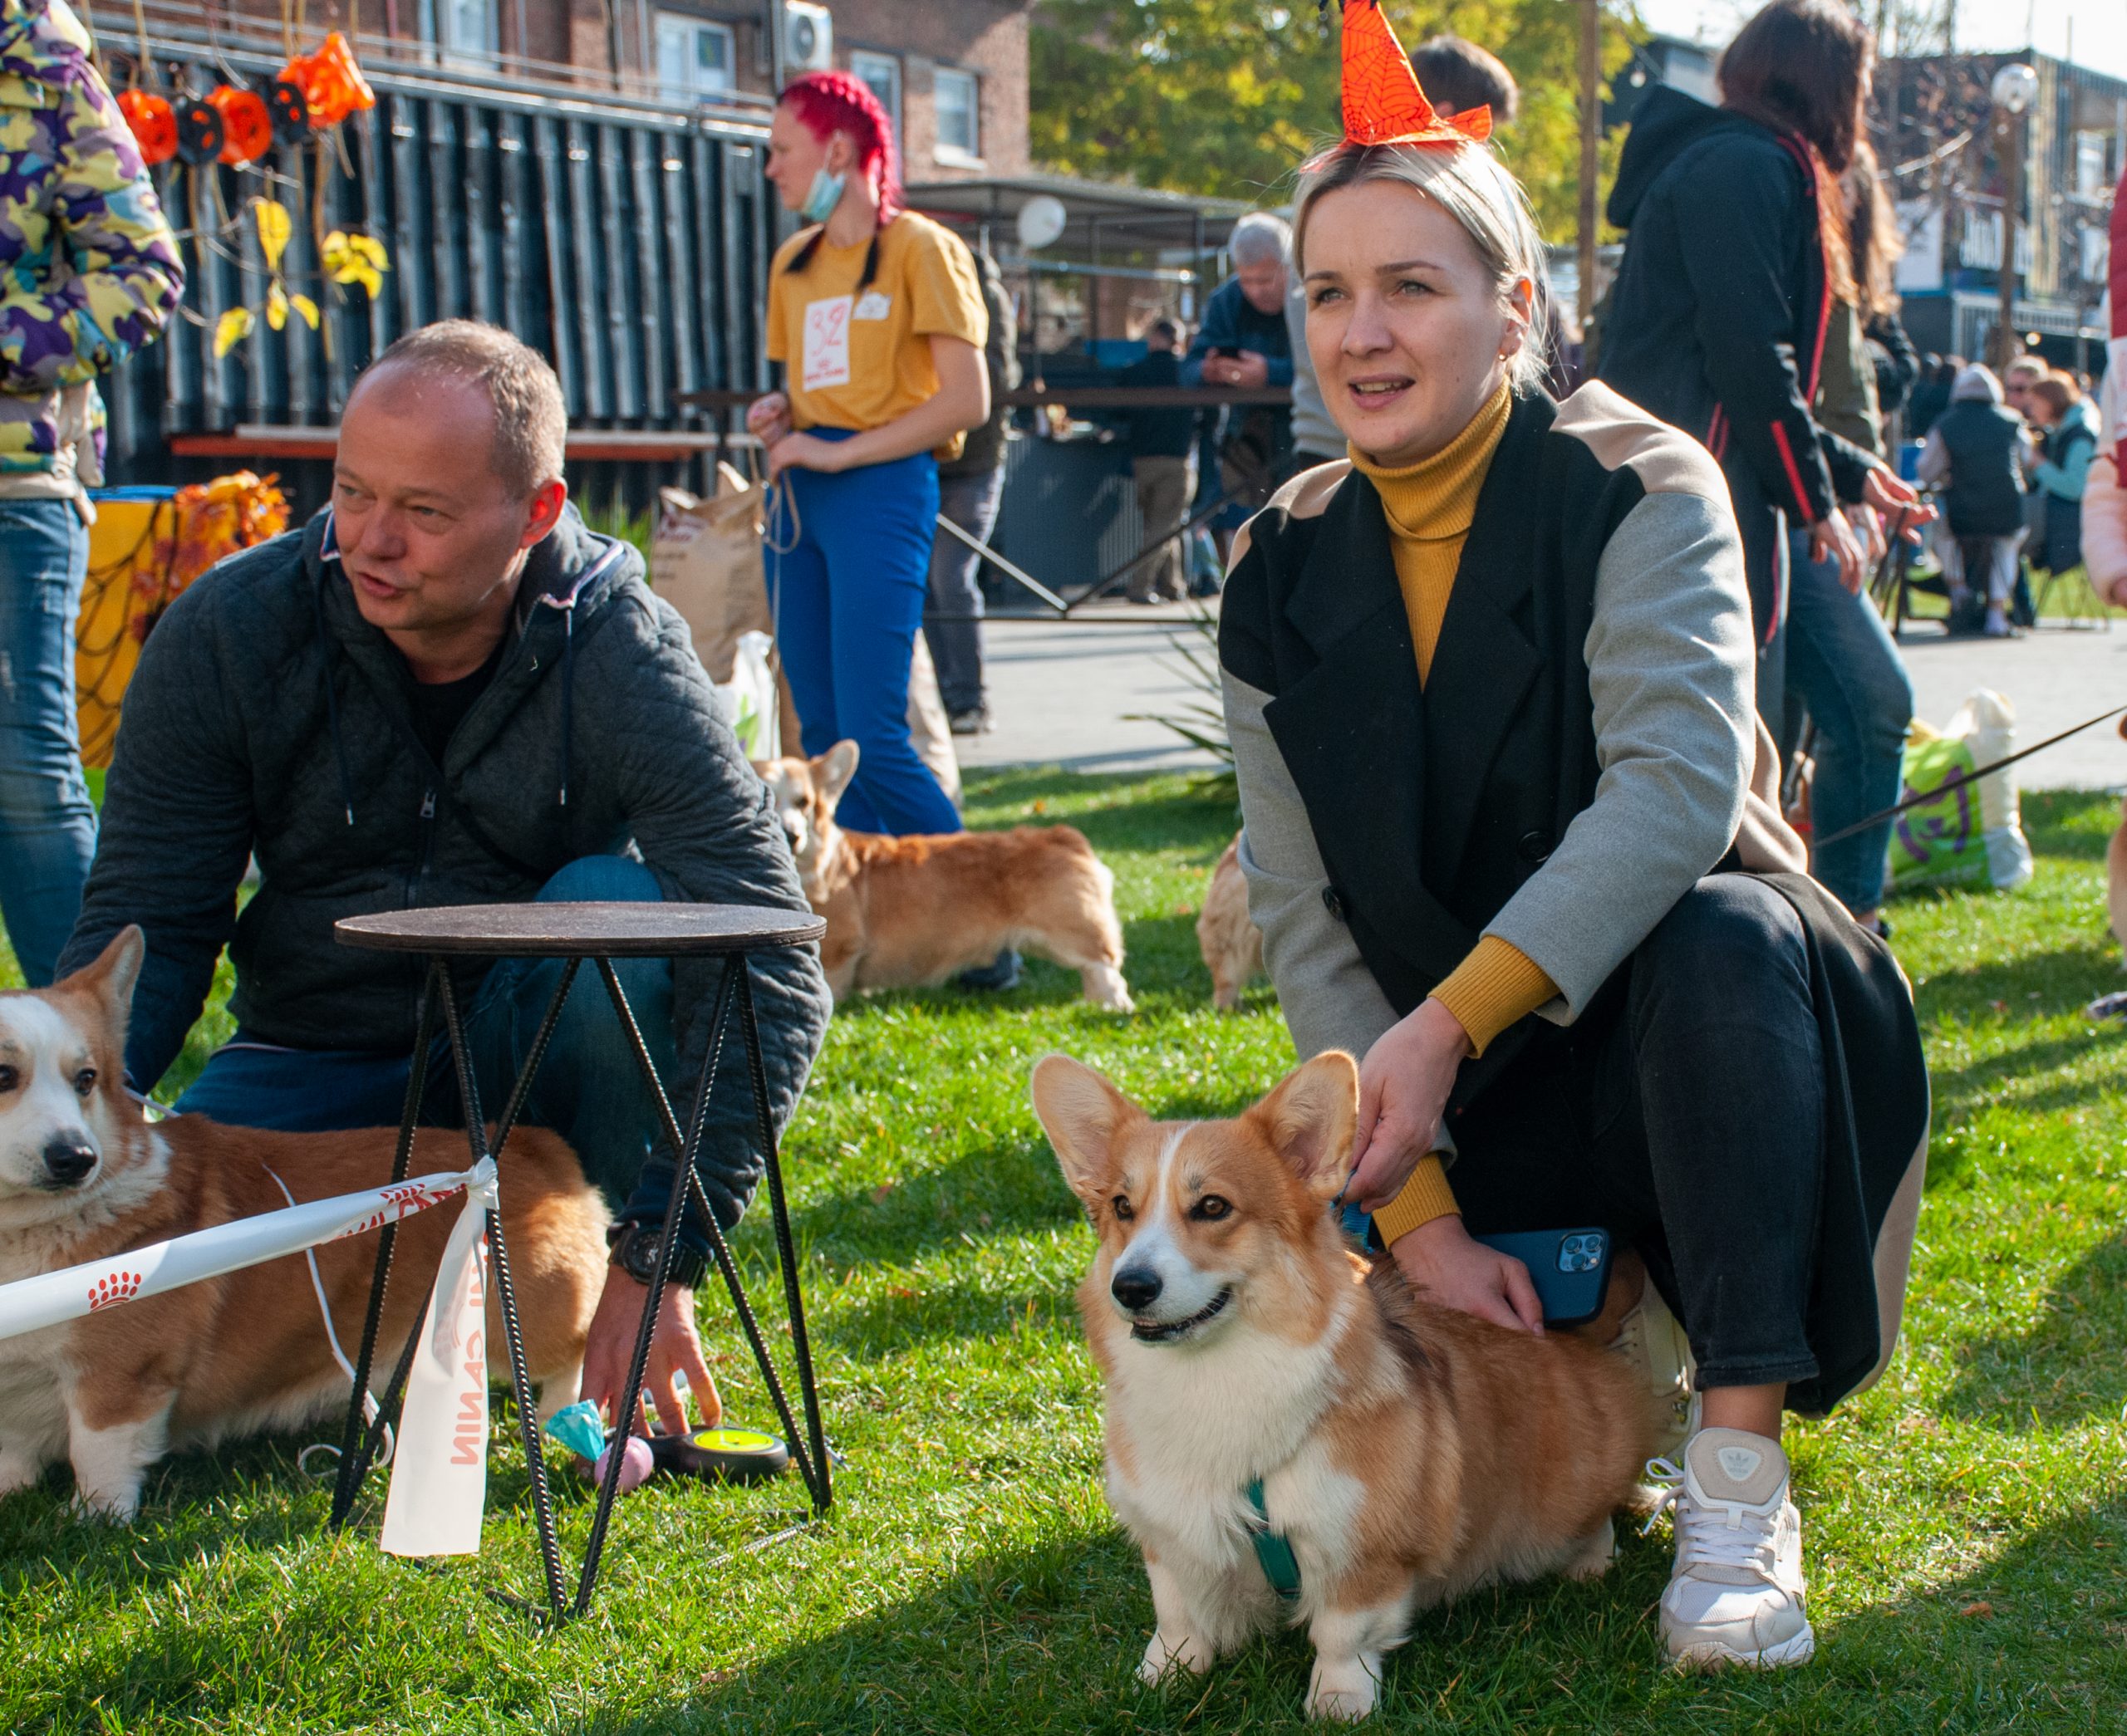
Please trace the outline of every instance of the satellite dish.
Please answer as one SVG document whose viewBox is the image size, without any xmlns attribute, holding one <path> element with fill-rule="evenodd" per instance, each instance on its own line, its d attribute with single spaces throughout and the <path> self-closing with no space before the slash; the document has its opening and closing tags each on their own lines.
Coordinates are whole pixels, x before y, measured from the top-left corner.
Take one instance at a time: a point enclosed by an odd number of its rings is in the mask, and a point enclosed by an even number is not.
<svg viewBox="0 0 2127 1736">
<path fill-rule="evenodd" d="M 1023 250 L 1036 253 L 1054 243 L 1062 235 L 1068 223 L 1068 213 L 1062 201 L 1051 194 L 1039 194 L 1028 200 L 1019 212 L 1016 222 L 1018 238 Z"/>
<path fill-rule="evenodd" d="M 2030 107 L 2039 94 L 2039 78 L 2034 68 L 2026 63 L 2012 63 L 2001 66 L 1992 82 L 1991 93 L 1994 105 L 2011 116 L 2019 115 Z"/>
</svg>

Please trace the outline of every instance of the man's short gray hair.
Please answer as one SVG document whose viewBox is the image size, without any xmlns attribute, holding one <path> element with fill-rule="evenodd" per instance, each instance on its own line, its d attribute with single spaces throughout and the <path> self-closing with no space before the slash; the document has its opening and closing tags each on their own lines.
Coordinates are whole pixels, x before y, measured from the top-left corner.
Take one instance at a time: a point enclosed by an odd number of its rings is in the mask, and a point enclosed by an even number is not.
<svg viewBox="0 0 2127 1736">
<path fill-rule="evenodd" d="M 1227 248 L 1235 268 L 1270 262 L 1285 262 L 1290 255 L 1291 231 L 1285 221 L 1274 213 L 1254 211 L 1241 217 L 1233 226 Z"/>
<path fill-rule="evenodd" d="M 403 366 L 420 375 L 443 375 L 476 383 L 484 390 L 494 411 L 494 469 L 513 499 L 524 499 L 563 473 L 567 414 L 559 380 L 546 359 L 512 334 L 490 324 L 455 318 L 428 325 L 398 337 L 364 372 L 363 378 L 388 366 Z"/>
</svg>

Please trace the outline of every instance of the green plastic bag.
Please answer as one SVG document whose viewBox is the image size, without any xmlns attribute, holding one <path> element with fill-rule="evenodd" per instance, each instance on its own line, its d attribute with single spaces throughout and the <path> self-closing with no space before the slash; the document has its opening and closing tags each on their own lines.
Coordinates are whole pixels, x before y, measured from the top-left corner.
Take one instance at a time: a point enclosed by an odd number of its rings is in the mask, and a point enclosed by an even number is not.
<svg viewBox="0 0 2127 1736">
<path fill-rule="evenodd" d="M 1902 800 L 1933 792 L 1938 799 L 1918 804 L 1897 817 L 1888 852 L 1893 887 L 1960 886 L 2010 890 L 2027 883 L 2034 873 L 2031 851 L 2021 831 L 2014 779 L 2006 769 L 1975 781 L 1976 770 L 2013 752 L 2013 711 L 2001 696 L 1982 688 L 1967 698 L 1940 736 L 1916 721 L 1903 752 Z"/>
</svg>

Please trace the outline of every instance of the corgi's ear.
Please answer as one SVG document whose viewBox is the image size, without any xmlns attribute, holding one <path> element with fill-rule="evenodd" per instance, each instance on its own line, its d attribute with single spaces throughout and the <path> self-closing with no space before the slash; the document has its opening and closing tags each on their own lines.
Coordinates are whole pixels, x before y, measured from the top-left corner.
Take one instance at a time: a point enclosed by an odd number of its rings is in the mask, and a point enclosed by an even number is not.
<svg viewBox="0 0 2127 1736">
<path fill-rule="evenodd" d="M 1143 1117 L 1143 1112 L 1098 1072 L 1059 1053 L 1050 1053 L 1037 1062 L 1031 1075 L 1030 1091 L 1034 1109 L 1055 1151 L 1066 1180 L 1074 1194 L 1090 1204 L 1105 1197 L 1116 1142 L 1124 1129 Z"/>
<path fill-rule="evenodd" d="M 1350 1054 L 1333 1050 L 1314 1058 L 1293 1072 L 1248 1114 L 1313 1196 L 1327 1202 L 1341 1192 L 1351 1169 L 1359 1095 L 1358 1067 Z"/>
<path fill-rule="evenodd" d="M 130 1013 L 133 993 L 145 955 L 145 934 L 138 924 L 130 924 L 118 933 L 96 960 L 53 986 L 58 990 L 86 995 L 96 1000 L 122 1049 Z"/>
<path fill-rule="evenodd" d="M 817 793 L 831 811 L 849 784 L 857 767 L 860 749 L 856 741 L 846 739 L 835 743 L 827 753 L 811 760 L 810 766 Z"/>
</svg>

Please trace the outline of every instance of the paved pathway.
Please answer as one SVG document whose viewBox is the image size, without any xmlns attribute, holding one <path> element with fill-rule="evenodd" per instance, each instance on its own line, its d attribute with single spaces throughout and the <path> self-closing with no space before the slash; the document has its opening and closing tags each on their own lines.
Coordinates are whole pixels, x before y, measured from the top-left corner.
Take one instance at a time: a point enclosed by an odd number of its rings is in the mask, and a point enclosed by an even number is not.
<svg viewBox="0 0 2127 1736">
<path fill-rule="evenodd" d="M 966 767 L 1051 763 L 1080 771 L 1122 771 L 1210 765 L 1211 758 L 1156 724 L 1127 719 L 1127 714 L 1176 712 L 1201 699 L 1172 649 L 1176 637 L 1196 644 L 1185 607 L 1142 608 L 1098 605 L 1082 619 L 995 620 L 985 628 L 994 732 L 958 743 Z M 2017 710 L 2019 745 L 2026 745 L 2127 699 L 2127 619 L 2108 632 L 2047 628 L 2015 640 L 1948 640 L 1933 626 L 1914 628 L 1903 644 L 1922 717 L 1940 726 L 1973 686 L 1989 685 L 2007 695 Z M 2036 758 L 2019 768 L 2024 787 L 2127 787 L 2127 746 L 2110 726 L 2100 726 Z"/>
</svg>

